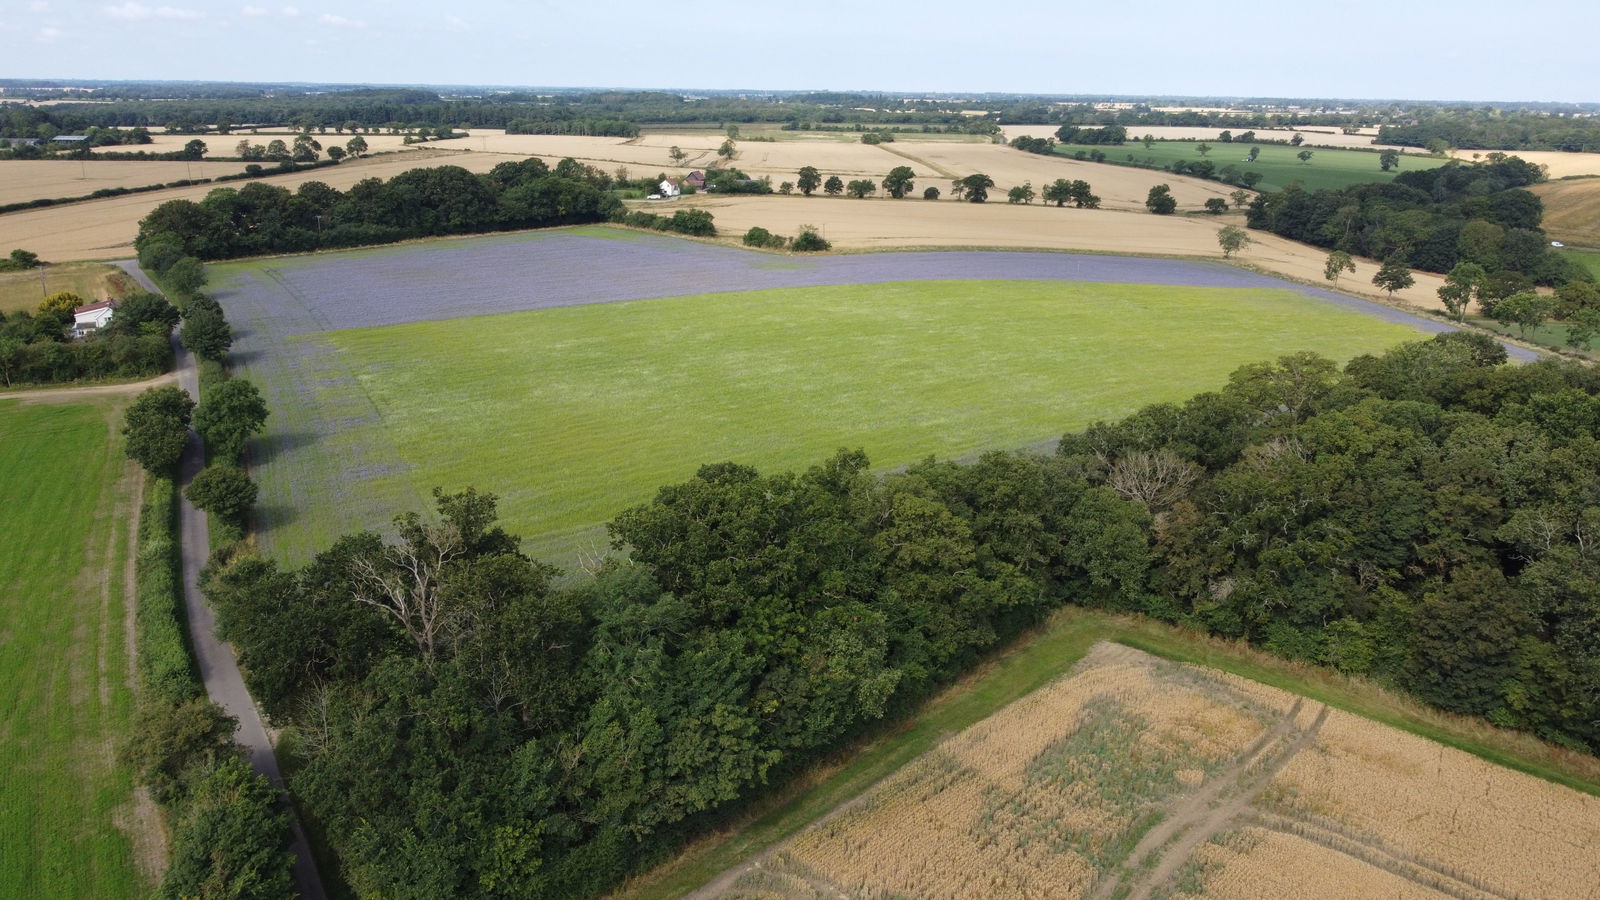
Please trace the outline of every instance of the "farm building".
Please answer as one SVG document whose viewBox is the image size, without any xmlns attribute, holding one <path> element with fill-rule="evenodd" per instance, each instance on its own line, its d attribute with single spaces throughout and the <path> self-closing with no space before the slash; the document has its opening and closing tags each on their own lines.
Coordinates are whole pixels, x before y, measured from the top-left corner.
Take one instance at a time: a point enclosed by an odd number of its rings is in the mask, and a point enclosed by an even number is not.
<svg viewBox="0 0 1600 900">
<path fill-rule="evenodd" d="M 704 190 L 706 180 L 703 172 L 699 170 L 693 170 L 684 179 L 685 185 L 699 191 Z"/>
<path fill-rule="evenodd" d="M 71 333 L 74 338 L 80 338 L 98 331 L 108 325 L 115 313 L 115 301 L 109 300 L 74 308 L 74 321 Z"/>
</svg>

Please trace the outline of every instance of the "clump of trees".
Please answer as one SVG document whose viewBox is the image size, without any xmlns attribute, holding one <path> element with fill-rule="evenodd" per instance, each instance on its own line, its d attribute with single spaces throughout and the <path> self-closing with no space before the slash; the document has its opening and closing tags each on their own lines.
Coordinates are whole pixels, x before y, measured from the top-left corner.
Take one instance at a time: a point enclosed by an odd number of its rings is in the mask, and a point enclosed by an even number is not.
<svg viewBox="0 0 1600 900">
<path fill-rule="evenodd" d="M 169 243 L 182 255 L 208 260 L 272 253 L 295 253 L 324 248 L 386 243 L 414 237 L 472 233 L 602 221 L 620 214 L 620 202 L 606 192 L 612 176 L 567 158 L 552 170 L 539 159 L 502 163 L 483 176 L 452 166 L 411 170 L 387 180 L 367 179 L 342 192 L 320 182 L 306 182 L 293 191 L 263 183 L 214 190 L 201 201 L 174 200 L 157 207 L 141 223 L 136 245 L 141 249 L 153 242 Z"/>
<path fill-rule="evenodd" d="M 1077 180 L 1058 179 L 1043 189 L 1042 195 L 1045 202 L 1052 202 L 1059 208 L 1070 202 L 1077 208 L 1098 209 L 1101 201 L 1099 197 L 1093 194 L 1091 185 L 1087 181 Z"/>
<path fill-rule="evenodd" d="M 207 591 L 265 709 L 295 732 L 305 760 L 290 784 L 325 829 L 346 873 L 372 893 L 454 896 L 513 882 L 525 897 L 594 895 L 720 821 L 728 810 L 887 717 L 901 714 L 1063 603 L 1144 614 L 1406 689 L 1427 702 L 1578 748 L 1600 749 L 1600 653 L 1592 623 L 1600 611 L 1600 557 L 1590 536 L 1600 522 L 1600 372 L 1567 362 L 1505 367 L 1503 349 L 1482 336 L 1452 333 L 1338 366 L 1311 353 L 1239 368 L 1222 388 L 1065 436 L 1055 455 L 989 453 L 970 464 L 930 461 L 878 478 L 861 453 L 844 451 L 803 472 L 767 474 L 731 462 L 710 465 L 610 523 L 616 557 L 586 580 L 563 586 L 498 525 L 492 495 L 436 493 L 437 515 L 399 517 L 388 539 L 372 532 L 343 537 L 299 571 L 244 554 L 211 571 Z"/>
<path fill-rule="evenodd" d="M 693 236 L 707 237 L 716 235 L 713 213 L 698 209 L 681 209 L 676 211 L 669 217 L 642 211 L 632 211 L 625 214 L 620 220 L 623 225 L 660 231 L 668 231 Z"/>
<path fill-rule="evenodd" d="M 135 289 L 119 302 L 107 327 L 78 339 L 72 339 L 73 311 L 84 299 L 68 294 L 49 299 L 35 311 L 0 312 L 0 384 L 8 386 L 67 382 L 88 379 L 151 377 L 171 369 L 172 353 L 168 335 L 179 314 L 162 296 Z"/>
<path fill-rule="evenodd" d="M 1145 205 L 1151 213 L 1159 215 L 1170 215 L 1176 211 L 1176 199 L 1172 196 L 1170 186 L 1165 184 L 1160 184 L 1151 187 L 1147 194 Z"/>
<path fill-rule="evenodd" d="M 1448 274 L 1460 261 L 1478 264 L 1509 287 L 1501 297 L 1535 284 L 1554 285 L 1593 279 L 1579 264 L 1551 250 L 1541 226 L 1542 204 L 1537 196 L 1523 188 L 1542 179 L 1542 169 L 1515 157 L 1493 154 L 1489 160 L 1474 164 L 1449 163 L 1431 170 L 1402 172 L 1388 184 L 1372 183 L 1310 192 L 1294 184 L 1280 192 L 1260 194 L 1248 207 L 1249 226 L 1325 248 L 1378 259 L 1402 258 L 1412 268 Z"/>
</svg>

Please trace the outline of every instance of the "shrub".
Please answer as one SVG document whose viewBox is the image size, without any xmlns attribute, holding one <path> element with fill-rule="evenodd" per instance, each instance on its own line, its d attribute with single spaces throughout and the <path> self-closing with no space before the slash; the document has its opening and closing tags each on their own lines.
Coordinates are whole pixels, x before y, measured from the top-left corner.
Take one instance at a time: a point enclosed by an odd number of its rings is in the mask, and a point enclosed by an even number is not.
<svg viewBox="0 0 1600 900">
<path fill-rule="evenodd" d="M 790 241 L 790 248 L 798 252 L 811 252 L 826 251 L 831 249 L 831 243 L 824 238 L 811 226 L 802 226 L 801 231 Z"/>
</svg>

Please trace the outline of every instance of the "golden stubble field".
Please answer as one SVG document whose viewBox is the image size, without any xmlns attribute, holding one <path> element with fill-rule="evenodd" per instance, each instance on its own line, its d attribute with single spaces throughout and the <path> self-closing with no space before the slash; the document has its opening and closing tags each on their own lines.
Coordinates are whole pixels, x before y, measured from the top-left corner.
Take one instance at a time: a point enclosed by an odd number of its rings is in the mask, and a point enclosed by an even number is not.
<svg viewBox="0 0 1600 900">
<path fill-rule="evenodd" d="M 1600 883 L 1600 799 L 1486 763 L 1478 758 L 1226 673 L 1166 661 L 1120 645 L 1101 643 L 1070 673 L 948 740 L 758 859 L 717 879 L 696 896 L 734 898 L 888 897 L 1109 898 L 1592 897 Z"/>
<path fill-rule="evenodd" d="M 1544 228 L 1553 238 L 1590 247 L 1600 247 L 1600 177 L 1550 182 L 1535 185 L 1529 189 L 1541 198 L 1545 206 Z"/>
<path fill-rule="evenodd" d="M 84 196 L 101 189 L 142 187 L 189 179 L 217 177 L 242 172 L 245 164 L 228 162 L 123 161 L 119 160 L 0 160 L 0 205 L 39 199 L 54 199 Z"/>
<path fill-rule="evenodd" d="M 1227 130 L 1236 135 L 1253 130 L 1260 139 L 1290 141 L 1297 133 L 1302 137 L 1305 146 L 1343 148 L 1382 149 L 1391 147 L 1408 152 L 1421 153 L 1420 149 L 1384 144 L 1375 144 L 1376 129 L 1367 129 L 1364 133 L 1347 135 L 1336 129 L 1269 129 L 1244 126 L 1128 126 L 1130 144 L 1147 134 L 1158 140 L 1190 140 L 1216 142 L 1220 132 Z M 1001 128 L 1008 141 L 1021 135 L 1033 137 L 1053 137 L 1060 126 L 1038 125 L 1006 125 Z"/>
<path fill-rule="evenodd" d="M 1244 225 L 1242 215 L 1154 216 L 1147 212 L 1110 209 L 1082 210 L 1040 204 L 1012 205 L 1002 200 L 976 204 L 966 202 L 786 196 L 733 196 L 695 195 L 668 204 L 654 203 L 641 208 L 665 214 L 678 205 L 709 209 L 721 234 L 735 239 L 754 225 L 791 236 L 803 225 L 814 225 L 841 250 L 881 250 L 901 248 L 987 248 L 1063 250 L 1223 259 L 1215 236 L 1224 224 Z M 1330 284 L 1322 278 L 1327 251 L 1252 230 L 1252 244 L 1234 258 L 1244 264 L 1319 286 Z M 1414 287 L 1396 293 L 1394 300 L 1425 309 L 1442 309 L 1435 290 L 1443 283 L 1440 276 L 1418 271 Z M 1337 286 L 1341 291 L 1377 299 L 1388 299 L 1370 283 L 1380 264 L 1358 258 L 1356 273 L 1343 275 Z"/>
</svg>

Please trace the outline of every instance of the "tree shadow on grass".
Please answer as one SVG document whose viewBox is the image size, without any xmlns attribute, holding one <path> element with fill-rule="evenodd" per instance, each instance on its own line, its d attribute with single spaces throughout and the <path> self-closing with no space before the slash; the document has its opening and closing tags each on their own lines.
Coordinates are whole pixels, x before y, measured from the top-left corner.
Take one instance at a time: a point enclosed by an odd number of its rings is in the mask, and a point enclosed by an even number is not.
<svg viewBox="0 0 1600 900">
<path fill-rule="evenodd" d="M 253 439 L 249 446 L 249 463 L 256 465 L 269 463 L 280 455 L 314 445 L 321 437 L 314 432 L 304 431 L 290 431 L 273 433 Z"/>
</svg>

